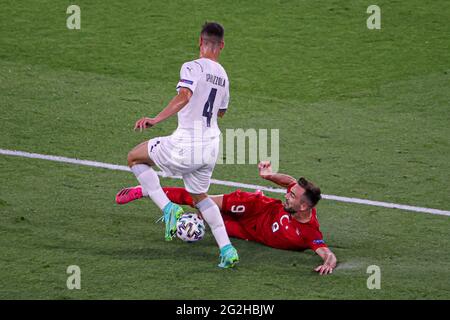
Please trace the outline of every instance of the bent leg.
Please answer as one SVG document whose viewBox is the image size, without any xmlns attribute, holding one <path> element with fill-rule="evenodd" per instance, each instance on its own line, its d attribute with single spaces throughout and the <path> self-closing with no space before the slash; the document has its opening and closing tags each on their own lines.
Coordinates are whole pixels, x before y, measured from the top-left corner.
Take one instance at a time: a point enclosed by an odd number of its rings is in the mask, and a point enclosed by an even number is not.
<svg viewBox="0 0 450 320">
<path fill-rule="evenodd" d="M 140 144 L 128 153 L 128 164 L 134 174 L 139 182 L 143 189 L 143 194 L 147 194 L 162 211 L 170 201 L 163 191 L 161 187 L 159 178 L 156 173 L 151 167 L 155 163 L 149 158 L 148 147 L 148 141 Z"/>
</svg>

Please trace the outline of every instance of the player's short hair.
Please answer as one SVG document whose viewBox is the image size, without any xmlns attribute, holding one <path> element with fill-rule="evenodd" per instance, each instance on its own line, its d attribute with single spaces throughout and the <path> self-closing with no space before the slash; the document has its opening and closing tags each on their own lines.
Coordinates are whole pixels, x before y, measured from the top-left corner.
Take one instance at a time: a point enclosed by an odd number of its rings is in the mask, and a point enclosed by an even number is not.
<svg viewBox="0 0 450 320">
<path fill-rule="evenodd" d="M 224 29 L 219 23 L 213 22 L 204 22 L 206 23 L 202 26 L 201 35 L 202 39 L 207 42 L 211 42 L 217 44 L 223 41 L 224 35 Z"/>
<path fill-rule="evenodd" d="M 301 177 L 297 181 L 301 188 L 302 187 L 305 191 L 303 195 L 303 196 L 307 201 L 310 205 L 311 207 L 315 207 L 321 198 L 321 192 L 320 188 L 316 186 L 311 182 L 310 182 L 303 177 Z"/>
</svg>

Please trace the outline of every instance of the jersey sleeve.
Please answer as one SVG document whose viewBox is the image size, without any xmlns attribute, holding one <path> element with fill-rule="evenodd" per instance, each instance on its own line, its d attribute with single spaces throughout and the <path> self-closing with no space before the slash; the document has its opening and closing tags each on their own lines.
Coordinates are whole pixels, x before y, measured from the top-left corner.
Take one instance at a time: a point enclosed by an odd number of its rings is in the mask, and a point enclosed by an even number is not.
<svg viewBox="0 0 450 320">
<path fill-rule="evenodd" d="M 195 63 L 191 62 L 187 62 L 182 65 L 180 72 L 180 78 L 176 88 L 178 92 L 181 87 L 187 88 L 193 92 L 194 92 L 201 74 L 201 69 Z"/>
<path fill-rule="evenodd" d="M 318 232 L 314 232 L 310 237 L 309 236 L 307 242 L 310 249 L 311 249 L 314 251 L 322 247 L 327 247 L 327 246 L 323 239 L 321 232 L 317 231 Z"/>
<path fill-rule="evenodd" d="M 226 111 L 228 107 L 230 97 L 229 92 L 229 85 L 227 85 L 225 94 L 223 98 L 222 102 L 219 108 L 220 111 Z"/>
</svg>

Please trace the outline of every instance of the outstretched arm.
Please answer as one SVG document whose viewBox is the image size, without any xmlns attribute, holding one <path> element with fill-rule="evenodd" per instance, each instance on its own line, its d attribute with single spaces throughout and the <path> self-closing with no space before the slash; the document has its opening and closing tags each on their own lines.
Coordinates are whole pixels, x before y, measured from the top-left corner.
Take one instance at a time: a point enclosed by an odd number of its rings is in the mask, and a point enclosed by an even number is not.
<svg viewBox="0 0 450 320">
<path fill-rule="evenodd" d="M 261 161 L 258 165 L 259 175 L 264 179 L 271 181 L 276 184 L 283 187 L 287 188 L 288 186 L 294 182 L 296 182 L 296 179 L 291 176 L 283 174 L 275 173 L 272 172 L 271 164 L 270 161 Z"/>
<path fill-rule="evenodd" d="M 331 274 L 333 270 L 336 266 L 337 261 L 336 257 L 332 251 L 327 247 L 321 247 L 314 251 L 323 259 L 323 264 L 319 265 L 317 268 L 313 269 L 321 275 Z"/>
<path fill-rule="evenodd" d="M 138 120 L 135 125 L 135 130 L 139 130 L 141 131 L 146 128 L 152 127 L 158 123 L 163 121 L 177 113 L 185 106 L 186 106 L 192 96 L 192 90 L 182 87 L 179 91 L 178 95 L 176 95 L 162 111 L 154 118 L 149 118 L 145 117 Z"/>
</svg>

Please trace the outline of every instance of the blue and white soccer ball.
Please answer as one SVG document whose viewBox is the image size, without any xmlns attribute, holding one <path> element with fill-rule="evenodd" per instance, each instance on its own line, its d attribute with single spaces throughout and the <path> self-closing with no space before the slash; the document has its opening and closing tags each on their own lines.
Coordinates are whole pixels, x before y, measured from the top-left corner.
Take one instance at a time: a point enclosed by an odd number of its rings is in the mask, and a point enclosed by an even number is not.
<svg viewBox="0 0 450 320">
<path fill-rule="evenodd" d="M 200 218 L 197 213 L 189 212 L 183 214 L 177 222 L 177 231 L 176 233 L 178 238 L 186 242 L 192 243 L 200 240 L 204 238 L 205 232 L 205 225 L 203 219 Z"/>
</svg>

